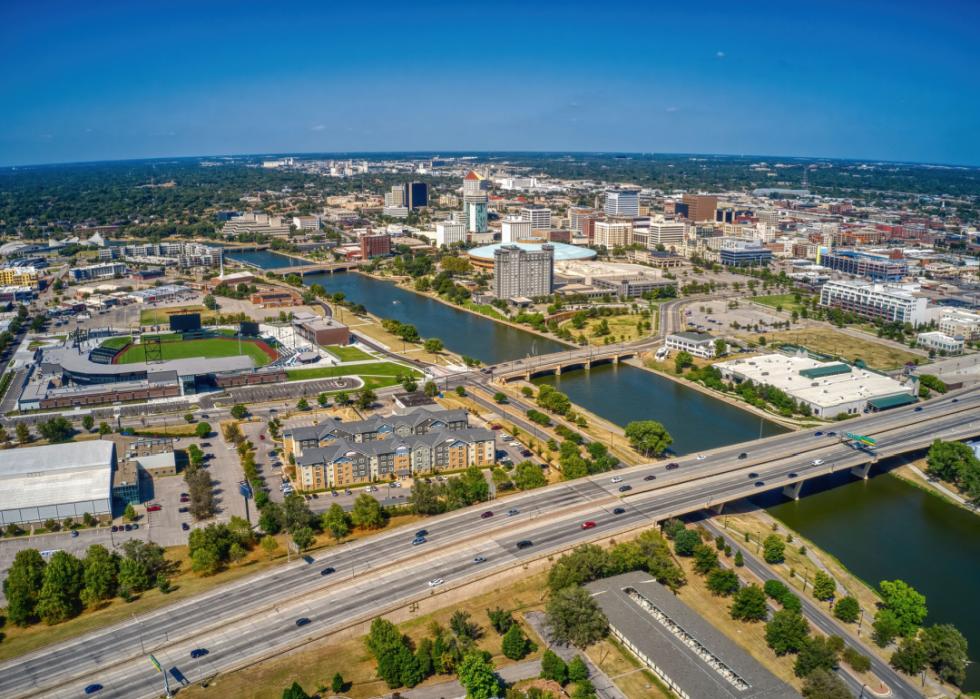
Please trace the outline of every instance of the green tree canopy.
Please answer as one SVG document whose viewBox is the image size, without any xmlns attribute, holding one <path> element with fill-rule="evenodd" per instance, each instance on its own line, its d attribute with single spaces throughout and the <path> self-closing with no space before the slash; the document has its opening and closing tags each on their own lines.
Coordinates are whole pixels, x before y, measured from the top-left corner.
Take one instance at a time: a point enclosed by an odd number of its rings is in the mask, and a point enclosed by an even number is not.
<svg viewBox="0 0 980 699">
<path fill-rule="evenodd" d="M 669 447 L 673 440 L 662 424 L 652 420 L 642 420 L 629 422 L 625 429 L 625 434 L 633 448 L 645 456 L 659 456 Z"/>
<path fill-rule="evenodd" d="M 570 643 L 580 648 L 585 648 L 605 637 L 608 632 L 608 622 L 595 600 L 583 587 L 570 586 L 552 594 L 546 607 L 547 623 L 553 639 L 559 643 Z"/>
<path fill-rule="evenodd" d="M 733 597 L 733 602 L 730 608 L 730 614 L 733 619 L 751 622 L 766 620 L 768 613 L 765 594 L 762 588 L 754 584 L 750 584 L 738 590 Z"/>
</svg>

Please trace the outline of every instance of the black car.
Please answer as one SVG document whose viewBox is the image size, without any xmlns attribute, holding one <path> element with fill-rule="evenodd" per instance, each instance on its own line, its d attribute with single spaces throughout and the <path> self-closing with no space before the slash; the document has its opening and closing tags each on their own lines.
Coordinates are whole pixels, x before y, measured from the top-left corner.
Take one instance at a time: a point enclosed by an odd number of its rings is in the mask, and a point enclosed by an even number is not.
<svg viewBox="0 0 980 699">
<path fill-rule="evenodd" d="M 331 567 L 327 567 L 323 569 L 322 568 L 320 575 L 323 576 L 329 575 L 335 572 L 335 568 Z"/>
<path fill-rule="evenodd" d="M 824 433 L 821 431 L 816 431 L 814 434 L 814 436 L 818 437 L 823 436 Z"/>
<path fill-rule="evenodd" d="M 619 486 L 619 492 L 627 492 L 631 490 L 632 490 L 632 486 L 627 484 L 626 484 Z"/>
<path fill-rule="evenodd" d="M 530 540 L 521 540 L 516 543 L 516 547 L 519 549 L 525 549 L 533 546 L 533 542 Z"/>
<path fill-rule="evenodd" d="M 759 474 L 755 472 L 751 472 L 747 475 L 749 479 L 755 479 L 759 477 Z"/>
<path fill-rule="evenodd" d="M 671 463 L 666 464 L 665 469 L 669 471 L 674 470 L 679 468 L 680 466 L 679 464 L 675 462 L 671 462 Z"/>
<path fill-rule="evenodd" d="M 208 650 L 204 648 L 198 648 L 190 651 L 190 658 L 194 659 L 203 657 L 209 654 Z"/>
<path fill-rule="evenodd" d="M 756 481 L 754 485 L 756 487 L 760 487 L 764 485 L 765 484 L 764 481 L 759 480 L 761 481 Z"/>
<path fill-rule="evenodd" d="M 920 412 L 923 410 L 922 406 L 918 406 L 914 408 L 915 413 L 916 412 Z"/>
<path fill-rule="evenodd" d="M 614 508 L 613 513 L 615 515 L 620 515 L 625 513 L 625 509 L 620 507 L 616 507 L 618 508 Z"/>
<path fill-rule="evenodd" d="M 643 480 L 646 481 L 651 481 L 655 480 L 656 476 L 652 474 L 648 474 L 650 475 L 645 476 Z"/>
<path fill-rule="evenodd" d="M 743 459 L 747 458 L 748 454 L 745 452 L 743 452 L 739 454 L 737 458 L 739 459 Z"/>
<path fill-rule="evenodd" d="M 188 523 L 184 522 L 180 524 L 183 531 L 189 531 L 190 527 Z"/>
<path fill-rule="evenodd" d="M 959 399 L 957 398 L 953 398 L 951 402 L 954 403 L 958 403 L 959 401 Z"/>
<path fill-rule="evenodd" d="M 424 529 L 421 529 L 416 532 L 416 537 L 425 537 L 429 534 L 428 530 Z"/>
<path fill-rule="evenodd" d="M 794 472 L 790 472 L 787 477 L 789 479 L 794 479 L 798 477 L 798 473 Z"/>
<path fill-rule="evenodd" d="M 95 683 L 88 685 L 84 688 L 84 694 L 89 695 L 99 692 L 104 688 L 101 684 Z"/>
<path fill-rule="evenodd" d="M 298 618 L 295 622 L 296 627 L 302 627 L 307 625 L 311 623 L 311 619 L 304 617 Z"/>
<path fill-rule="evenodd" d="M 838 434 L 834 431 L 829 431 L 825 434 L 829 437 L 833 437 L 837 435 Z"/>
</svg>

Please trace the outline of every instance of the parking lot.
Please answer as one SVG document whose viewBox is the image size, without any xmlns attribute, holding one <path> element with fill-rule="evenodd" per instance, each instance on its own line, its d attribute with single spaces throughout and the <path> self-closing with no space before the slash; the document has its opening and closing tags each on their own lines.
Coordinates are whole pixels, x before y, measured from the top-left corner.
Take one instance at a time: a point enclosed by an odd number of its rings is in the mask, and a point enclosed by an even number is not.
<svg viewBox="0 0 980 699">
<path fill-rule="evenodd" d="M 735 329 L 732 325 L 733 321 L 741 328 L 754 328 L 757 324 L 761 330 L 769 329 L 774 323 L 782 323 L 789 319 L 771 310 L 743 299 L 738 300 L 738 308 L 728 308 L 728 300 L 720 299 L 708 302 L 687 304 L 684 319 L 694 330 L 719 335 L 732 333 Z"/>
</svg>

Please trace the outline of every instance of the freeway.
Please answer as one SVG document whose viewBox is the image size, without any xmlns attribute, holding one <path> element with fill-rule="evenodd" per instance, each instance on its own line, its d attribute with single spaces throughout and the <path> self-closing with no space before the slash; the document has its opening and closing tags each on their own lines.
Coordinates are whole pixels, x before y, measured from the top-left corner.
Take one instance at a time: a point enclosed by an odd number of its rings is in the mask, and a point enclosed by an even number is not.
<svg viewBox="0 0 980 699">
<path fill-rule="evenodd" d="M 87 681 L 106 685 L 106 696 L 150 696 L 158 693 L 158 678 L 141 655 L 148 651 L 195 681 L 250 661 L 267 649 L 281 649 L 375 615 L 431 592 L 424 581 L 436 576 L 444 578 L 447 586 L 511 567 L 532 558 L 617 532 L 631 529 L 791 482 L 791 472 L 800 480 L 869 461 L 868 454 L 811 432 L 786 434 L 678 460 L 679 468 L 666 472 L 663 462 L 638 466 L 615 473 L 622 481 L 613 484 L 611 474 L 554 485 L 491 505 L 478 506 L 425 521 L 430 543 L 411 547 L 412 530 L 403 528 L 329 550 L 312 565 L 298 563 L 261 574 L 121 624 L 14 659 L 0 666 L 0 696 L 74 696 Z M 926 404 L 919 413 L 906 408 L 849 421 L 847 427 L 875 437 L 896 449 L 926 443 L 936 436 L 967 436 L 974 433 L 980 390 L 955 393 Z M 212 651 L 206 658 L 190 661 L 188 650 L 203 646 Z M 596 530 L 581 530 L 576 523 L 589 518 L 600 524 Z M 531 537 L 535 546 L 517 551 L 515 543 Z M 295 618 L 308 617 L 314 622 L 300 629 L 294 625 Z M 489 507 L 497 508 L 493 517 L 483 518 L 478 514 Z M 479 552 L 488 562 L 474 566 L 471 558 Z M 319 575 L 326 564 L 337 569 L 333 575 Z M 625 484 L 633 488 L 625 499 L 618 489 Z M 501 507 L 519 511 L 509 518 Z"/>
</svg>

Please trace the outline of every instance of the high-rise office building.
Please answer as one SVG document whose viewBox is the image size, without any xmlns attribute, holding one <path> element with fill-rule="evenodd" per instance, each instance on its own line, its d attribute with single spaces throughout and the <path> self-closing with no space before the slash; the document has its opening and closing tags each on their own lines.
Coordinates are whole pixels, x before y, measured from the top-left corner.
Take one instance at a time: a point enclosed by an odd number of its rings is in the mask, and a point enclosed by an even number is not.
<svg viewBox="0 0 980 699">
<path fill-rule="evenodd" d="M 486 202 L 472 201 L 464 202 L 464 209 L 466 216 L 466 220 L 467 230 L 471 233 L 479 234 L 488 232 L 488 206 Z"/>
<path fill-rule="evenodd" d="M 403 185 L 395 185 L 391 187 L 391 191 L 384 194 L 384 206 L 388 208 L 405 206 L 405 189 Z"/>
<path fill-rule="evenodd" d="M 604 221 L 597 221 L 595 224 L 594 245 L 599 246 L 604 246 L 608 248 L 621 247 L 628 245 L 632 243 L 632 225 L 626 222 Z"/>
<path fill-rule="evenodd" d="M 466 227 L 463 223 L 451 222 L 440 222 L 436 224 L 436 243 L 438 246 L 447 245 L 451 245 L 455 243 L 461 243 L 466 241 Z"/>
<path fill-rule="evenodd" d="M 424 207 L 428 206 L 428 185 L 423 182 L 411 182 L 404 185 L 405 197 L 404 205 L 411 210 L 415 210 Z"/>
<path fill-rule="evenodd" d="M 501 299 L 509 299 L 521 297 L 532 298 L 550 295 L 553 286 L 554 246 L 544 243 L 539 249 L 515 245 L 502 245 L 494 251 L 494 295 Z"/>
<path fill-rule="evenodd" d="M 687 215 L 688 219 L 695 222 L 710 221 L 715 221 L 715 211 L 717 207 L 717 197 L 713 195 L 691 194 L 683 194 L 683 202 L 687 207 L 688 212 Z"/>
<path fill-rule="evenodd" d="M 587 207 L 570 207 L 569 212 L 569 227 L 572 231 L 585 235 L 584 227 L 587 220 L 595 220 L 596 212 L 594 209 Z"/>
<path fill-rule="evenodd" d="M 686 226 L 683 222 L 655 220 L 649 224 L 647 243 L 647 247 L 651 249 L 656 249 L 658 245 L 663 245 L 667 250 L 674 249 L 678 249 L 685 246 Z"/>
<path fill-rule="evenodd" d="M 463 179 L 463 218 L 469 232 L 478 234 L 488 232 L 488 181 L 474 171 L 470 171 Z"/>
<path fill-rule="evenodd" d="M 501 228 L 501 242 L 506 243 L 511 243 L 529 239 L 532 231 L 532 223 L 519 216 L 508 216 L 502 221 Z"/>
<path fill-rule="evenodd" d="M 614 189 L 606 191 L 606 196 L 604 210 L 607 215 L 614 216 L 639 216 L 639 191 L 632 189 Z"/>
<path fill-rule="evenodd" d="M 524 206 L 521 210 L 521 217 L 526 221 L 530 222 L 532 230 L 547 230 L 551 228 L 551 210 L 541 205 L 531 204 Z"/>
</svg>

